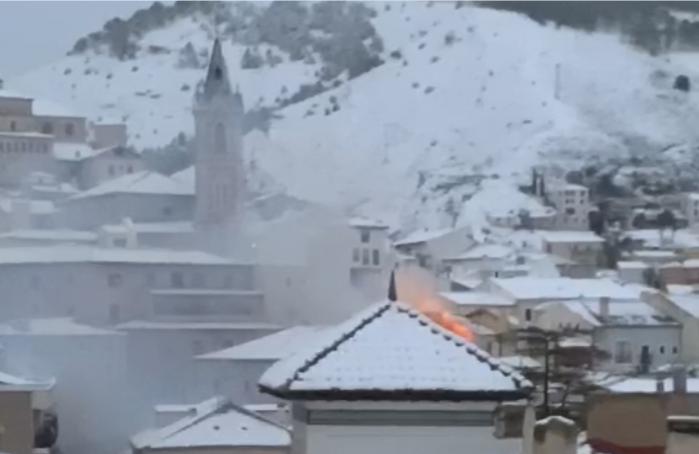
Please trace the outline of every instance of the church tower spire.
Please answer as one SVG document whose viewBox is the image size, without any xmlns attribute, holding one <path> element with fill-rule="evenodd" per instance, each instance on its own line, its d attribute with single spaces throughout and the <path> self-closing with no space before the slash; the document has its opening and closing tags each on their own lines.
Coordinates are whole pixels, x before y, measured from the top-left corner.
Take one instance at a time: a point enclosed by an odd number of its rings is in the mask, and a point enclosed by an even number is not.
<svg viewBox="0 0 699 454">
<path fill-rule="evenodd" d="M 227 66 L 224 58 L 220 39 L 215 39 L 205 79 L 198 87 L 194 100 L 195 140 L 195 172 L 196 178 L 195 223 L 204 238 L 220 251 L 222 244 L 216 244 L 217 241 L 225 241 L 225 237 L 230 237 L 240 224 L 245 191 L 243 164 L 243 122 L 244 110 L 242 97 L 239 92 L 232 90 Z"/>
</svg>

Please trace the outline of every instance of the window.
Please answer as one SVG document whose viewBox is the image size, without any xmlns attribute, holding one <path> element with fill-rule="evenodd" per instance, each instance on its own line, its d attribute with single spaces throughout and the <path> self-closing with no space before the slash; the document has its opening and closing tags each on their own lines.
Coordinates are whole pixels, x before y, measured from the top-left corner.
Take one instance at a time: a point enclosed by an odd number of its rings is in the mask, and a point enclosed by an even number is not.
<svg viewBox="0 0 699 454">
<path fill-rule="evenodd" d="M 378 249 L 373 249 L 372 254 L 372 261 L 373 265 L 379 265 L 380 259 L 380 254 Z"/>
<path fill-rule="evenodd" d="M 113 246 L 115 247 L 122 248 L 126 248 L 127 244 L 127 242 L 126 238 L 115 238 L 113 241 Z"/>
<path fill-rule="evenodd" d="M 123 279 L 122 275 L 118 273 L 110 273 L 107 278 L 108 286 L 112 288 L 115 288 L 121 286 Z"/>
<path fill-rule="evenodd" d="M 172 216 L 173 209 L 169 206 L 165 206 L 162 210 L 163 215 L 167 217 Z"/>
<path fill-rule="evenodd" d="M 614 356 L 614 362 L 618 364 L 627 364 L 632 362 L 631 344 L 627 341 L 617 341 L 615 345 Z"/>
<path fill-rule="evenodd" d="M 215 141 L 214 146 L 215 152 L 220 153 L 225 152 L 227 148 L 226 143 L 226 133 L 225 128 L 222 123 L 218 123 L 215 128 Z"/>
<path fill-rule="evenodd" d="M 183 288 L 184 286 L 184 281 L 182 273 L 178 271 L 175 271 L 171 273 L 171 286 L 175 288 Z"/>
<path fill-rule="evenodd" d="M 362 252 L 362 265 L 369 265 L 370 263 L 369 250 L 367 249 L 363 249 Z"/>
<path fill-rule="evenodd" d="M 368 243 L 370 240 L 370 231 L 368 230 L 361 230 L 360 232 L 361 242 L 364 243 Z"/>
<path fill-rule="evenodd" d="M 360 260 L 360 252 L 359 248 L 354 248 L 352 252 L 352 258 L 353 262 L 358 263 Z"/>
<path fill-rule="evenodd" d="M 45 122 L 42 126 L 41 131 L 42 133 L 47 134 L 53 134 L 53 127 L 52 123 L 48 122 Z"/>
<path fill-rule="evenodd" d="M 71 123 L 67 123 L 65 126 L 65 132 L 66 136 L 70 137 L 73 136 L 74 132 L 74 125 Z"/>
<path fill-rule="evenodd" d="M 10 124 L 10 130 L 14 132 L 17 128 L 16 121 L 12 120 Z"/>
<path fill-rule="evenodd" d="M 532 310 L 530 309 L 526 309 L 525 312 L 525 320 L 527 321 L 531 321 L 532 319 Z"/>
<path fill-rule="evenodd" d="M 659 352 L 662 354 L 666 353 L 665 352 L 665 346 L 660 346 L 659 348 Z"/>
<path fill-rule="evenodd" d="M 567 215 L 574 215 L 575 213 L 575 209 L 571 207 L 568 208 L 567 207 L 565 211 Z"/>
<path fill-rule="evenodd" d="M 678 348 L 677 346 L 673 346 L 672 348 L 672 352 L 673 354 L 677 354 L 678 352 Z"/>
</svg>

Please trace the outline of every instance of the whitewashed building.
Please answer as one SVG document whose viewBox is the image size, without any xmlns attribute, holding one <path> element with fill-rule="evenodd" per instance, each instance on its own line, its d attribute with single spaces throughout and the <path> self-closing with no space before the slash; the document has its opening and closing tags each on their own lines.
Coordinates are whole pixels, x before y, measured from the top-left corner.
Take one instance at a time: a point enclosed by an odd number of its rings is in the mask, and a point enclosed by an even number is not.
<svg viewBox="0 0 699 454">
<path fill-rule="evenodd" d="M 658 311 L 644 302 L 614 301 L 607 298 L 593 299 L 585 299 L 545 303 L 534 309 L 534 324 L 542 329 L 553 330 L 575 329 L 592 332 L 592 345 L 610 355 L 609 359 L 597 361 L 597 368 L 614 372 L 648 372 L 660 366 L 676 362 L 680 358 L 682 326 L 675 319 Z"/>
<path fill-rule="evenodd" d="M 556 214 L 553 225 L 553 228 L 557 230 L 589 230 L 589 215 L 591 208 L 589 197 L 589 191 L 585 186 L 561 182 L 553 182 L 549 185 L 547 181 L 546 196 L 556 209 Z"/>
<path fill-rule="evenodd" d="M 326 332 L 301 352 L 276 364 L 264 374 L 260 381 L 261 390 L 274 396 L 292 401 L 293 432 L 292 451 L 301 454 L 351 453 L 378 454 L 393 452 L 412 454 L 460 452 L 466 449 L 477 453 L 508 454 L 518 451 L 520 440 L 499 440 L 493 436 L 493 414 L 499 402 L 526 398 L 532 386 L 527 380 L 474 345 L 436 324 L 430 319 L 400 302 L 388 301 L 372 306 Z"/>
</svg>

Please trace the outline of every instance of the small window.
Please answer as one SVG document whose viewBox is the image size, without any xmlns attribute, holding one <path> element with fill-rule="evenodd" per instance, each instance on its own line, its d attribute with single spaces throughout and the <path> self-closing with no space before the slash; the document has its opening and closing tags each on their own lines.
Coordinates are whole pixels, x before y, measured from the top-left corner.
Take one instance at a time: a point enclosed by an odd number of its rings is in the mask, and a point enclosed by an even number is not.
<svg viewBox="0 0 699 454">
<path fill-rule="evenodd" d="M 363 249 L 362 252 L 362 265 L 369 265 L 370 263 L 370 259 L 369 250 L 367 249 Z"/>
<path fill-rule="evenodd" d="M 677 346 L 673 346 L 672 351 L 673 354 L 677 354 L 678 352 L 678 348 Z"/>
<path fill-rule="evenodd" d="M 380 254 L 378 249 L 373 249 L 372 254 L 372 261 L 373 265 L 379 265 L 380 259 Z"/>
<path fill-rule="evenodd" d="M 525 312 L 525 320 L 527 321 L 531 321 L 532 319 L 532 310 L 530 309 L 526 309 Z"/>
<path fill-rule="evenodd" d="M 184 286 L 184 279 L 182 273 L 178 271 L 175 271 L 171 273 L 171 286 L 175 288 L 183 288 Z"/>
<path fill-rule="evenodd" d="M 121 274 L 117 273 L 112 273 L 107 276 L 108 285 L 109 287 L 113 288 L 120 287 L 123 281 L 123 278 Z"/>
<path fill-rule="evenodd" d="M 66 136 L 70 137 L 74 135 L 75 126 L 71 123 L 67 123 L 65 126 L 65 132 Z"/>
<path fill-rule="evenodd" d="M 353 262 L 358 263 L 360 260 L 360 252 L 359 248 L 354 248 L 352 252 L 352 256 Z"/>
<path fill-rule="evenodd" d="M 665 352 L 665 346 L 660 346 L 659 348 L 659 352 L 662 354 L 666 353 Z"/>
<path fill-rule="evenodd" d="M 172 216 L 173 211 L 172 207 L 168 206 L 164 206 L 162 210 L 163 216 L 169 217 Z"/>
<path fill-rule="evenodd" d="M 370 240 L 370 231 L 365 229 L 364 229 L 360 231 L 361 242 L 364 243 L 368 243 Z"/>
<path fill-rule="evenodd" d="M 217 67 L 214 68 L 214 76 L 216 80 L 221 80 L 223 76 L 223 73 L 221 68 L 217 66 Z"/>
<path fill-rule="evenodd" d="M 10 130 L 14 132 L 17 128 L 16 121 L 12 120 L 10 124 Z"/>
<path fill-rule="evenodd" d="M 48 122 L 45 122 L 42 126 L 42 130 L 41 128 L 42 133 L 47 134 L 53 134 L 53 127 L 52 123 Z"/>
<path fill-rule="evenodd" d="M 113 246 L 119 248 L 126 248 L 127 244 L 127 242 L 126 238 L 115 238 L 113 241 Z"/>
</svg>

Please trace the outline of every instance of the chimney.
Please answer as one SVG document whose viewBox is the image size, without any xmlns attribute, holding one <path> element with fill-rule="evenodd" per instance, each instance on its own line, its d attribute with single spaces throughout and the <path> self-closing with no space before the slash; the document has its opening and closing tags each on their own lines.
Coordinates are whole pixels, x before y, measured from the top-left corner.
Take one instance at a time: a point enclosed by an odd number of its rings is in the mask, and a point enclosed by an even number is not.
<svg viewBox="0 0 699 454">
<path fill-rule="evenodd" d="M 601 297 L 599 301 L 599 314 L 602 319 L 605 320 L 609 317 L 610 307 L 610 298 L 608 297 Z"/>
<path fill-rule="evenodd" d="M 394 269 L 391 273 L 389 283 L 388 294 L 387 296 L 389 301 L 397 301 L 397 294 L 395 282 L 395 271 Z"/>
<path fill-rule="evenodd" d="M 687 370 L 683 367 L 678 367 L 673 370 L 672 376 L 673 386 L 673 392 L 677 394 L 686 394 L 687 390 Z"/>
<path fill-rule="evenodd" d="M 578 429 L 574 422 L 561 416 L 551 416 L 537 422 L 534 427 L 533 445 L 532 454 L 576 454 L 577 448 Z"/>
</svg>

